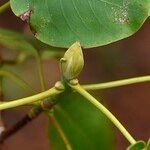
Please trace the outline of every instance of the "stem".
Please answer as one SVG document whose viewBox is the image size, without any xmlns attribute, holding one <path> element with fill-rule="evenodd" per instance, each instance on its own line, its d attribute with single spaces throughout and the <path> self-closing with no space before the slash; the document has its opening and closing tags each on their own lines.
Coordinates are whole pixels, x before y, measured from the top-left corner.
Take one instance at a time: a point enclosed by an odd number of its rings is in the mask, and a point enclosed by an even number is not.
<svg viewBox="0 0 150 150">
<path fill-rule="evenodd" d="M 3 132 L 0 137 L 0 141 L 1 143 L 3 142 L 17 132 L 24 127 L 30 122 L 38 116 L 46 109 L 50 110 L 57 102 L 58 101 L 51 102 L 53 101 L 47 100 L 43 100 L 42 102 L 37 104 L 33 106 L 29 112 L 20 120 L 10 128 Z M 38 56 L 37 54 L 36 58 L 38 66 L 38 71 L 40 79 L 41 85 L 41 90 L 44 91 L 45 91 L 46 87 L 45 86 L 44 76 L 43 71 L 41 59 L 39 54 Z M 53 99 L 54 101 L 54 96 Z"/>
<path fill-rule="evenodd" d="M 2 65 L 16 65 L 21 63 L 24 62 L 27 56 L 27 54 L 26 54 L 22 52 L 22 53 L 19 54 L 15 59 L 11 60 L 2 60 Z"/>
<path fill-rule="evenodd" d="M 7 129 L 3 132 L 2 133 L 0 136 L 0 143 L 2 143 L 10 137 L 19 131 L 28 124 L 36 118 L 44 111 L 50 110 L 49 111 L 56 105 L 58 101 L 57 96 L 55 101 L 54 97 L 53 96 L 53 100 L 44 100 L 40 103 L 36 105 L 34 105 L 30 111 L 20 120 L 18 122 L 8 129 Z"/>
<path fill-rule="evenodd" d="M 0 6 L 0 14 L 1 14 L 10 8 L 10 2 L 5 3 L 4 5 Z"/>
<path fill-rule="evenodd" d="M 35 119 L 36 117 L 37 116 L 41 113 L 42 109 L 36 108 L 36 106 L 34 106 L 34 108 L 31 109 L 28 113 L 29 114 L 27 114 L 20 120 L 18 122 L 8 129 L 7 129 L 3 132 L 2 133 L 0 136 L 0 143 L 2 143 L 7 139 L 13 135 L 18 131 L 24 127 L 29 123 Z"/>
<path fill-rule="evenodd" d="M 12 127 L 8 129 L 6 129 L 3 133 L 2 131 L 2 135 L 0 137 L 0 143 L 4 142 L 4 140 L 10 137 L 15 133 L 17 132 L 15 131 L 17 131 L 23 127 L 24 127 L 24 125 L 28 124 L 31 120 L 28 115 L 27 115 L 22 118 L 23 119 L 18 122 Z"/>
<path fill-rule="evenodd" d="M 126 138 L 131 144 L 135 144 L 136 142 L 135 140 L 123 126 L 111 112 L 104 106 L 91 95 L 86 91 L 78 84 L 76 85 L 70 85 L 72 88 L 83 96 L 89 101 L 102 112 L 109 118 L 112 122 L 120 131 Z"/>
<path fill-rule="evenodd" d="M 21 87 L 33 93 L 35 93 L 35 91 L 31 88 L 29 84 L 18 76 L 13 73 L 3 70 L 0 70 L 0 76 L 4 76 L 9 78 L 14 81 Z"/>
<path fill-rule="evenodd" d="M 40 82 L 41 87 L 41 91 L 44 91 L 46 88 L 46 84 L 45 83 L 43 70 L 41 57 L 40 54 L 37 54 L 36 59 L 37 61 L 38 71 Z"/>
<path fill-rule="evenodd" d="M 60 137 L 65 145 L 67 150 L 72 150 L 72 149 L 65 135 L 56 119 L 54 115 L 50 113 L 48 113 L 49 117 L 51 120 L 51 121 L 54 125 L 56 129 L 60 136 Z M 38 54 L 37 59 L 38 68 L 39 76 L 41 85 L 41 89 L 43 92 L 46 88 L 46 84 L 45 83 L 43 69 L 42 62 L 40 54 Z M 52 107 L 57 103 L 56 101 L 53 105 L 52 103 L 50 107 L 49 104 L 47 109 L 49 110 L 53 108 Z M 40 105 L 39 107 L 41 107 Z M 42 108 L 44 108 L 43 106 Z"/>
<path fill-rule="evenodd" d="M 40 112 L 42 112 L 46 109 L 50 110 L 51 109 L 52 109 L 55 104 L 56 106 L 57 101 L 54 101 L 54 97 L 53 96 L 53 100 L 44 100 L 40 103 L 38 103 L 34 106 L 32 108 L 25 116 L 10 128 L 4 131 L 0 136 L 0 142 L 4 142 L 6 139 L 10 137 L 18 131 L 25 126 L 34 119 L 42 113 Z M 44 78 L 43 69 L 40 55 L 37 51 L 36 59 L 38 67 L 38 71 L 41 85 L 41 90 L 44 91 L 45 91 L 46 88 Z M 11 75 L 10 78 L 13 76 L 12 80 L 13 79 L 15 79 L 16 83 L 18 81 L 18 83 L 23 83 L 19 85 L 23 85 L 24 82 L 20 82 L 23 80 L 18 80 L 16 79 L 20 79 L 15 77 L 17 76 Z M 60 93 L 60 90 L 63 91 L 62 86 L 61 86 L 57 84 L 56 83 L 56 88 Z M 5 63 L 6 65 L 6 62 Z"/>
<path fill-rule="evenodd" d="M 150 75 L 146 76 L 144 76 L 132 78 L 126 79 L 115 81 L 108 82 L 104 83 L 95 84 L 83 85 L 82 87 L 86 90 L 93 90 L 106 89 L 110 88 L 123 86 L 126 85 L 134 84 L 139 83 L 146 82 L 150 81 Z"/>
<path fill-rule="evenodd" d="M 41 100 L 42 100 L 51 96 L 59 94 L 63 92 L 63 90 L 57 90 L 56 88 L 52 88 L 46 91 L 35 95 L 20 99 L 12 101 L 2 104 L 0 104 L 0 110 L 9 109 L 7 108 L 12 108 L 24 105 L 35 102 Z"/>
<path fill-rule="evenodd" d="M 4 123 L 2 117 L 2 112 L 0 110 L 0 136 L 5 129 Z M 2 84 L 2 77 L 0 77 L 0 102 L 4 103 L 3 102 L 3 97 Z"/>
<path fill-rule="evenodd" d="M 4 77 L 0 76 L 0 103 L 3 103 L 3 78 Z M 5 131 L 5 127 L 4 122 L 2 116 L 2 111 L 0 111 L 0 135 Z M 0 69 L 3 65 L 2 64 L 2 59 L 0 55 Z"/>
<path fill-rule="evenodd" d="M 56 129 L 60 136 L 60 137 L 65 145 L 67 150 L 72 150 L 72 149 L 65 135 L 56 119 L 54 115 L 50 113 L 48 113 L 49 117 L 51 121 L 54 125 Z M 40 82 L 41 86 L 41 90 L 44 91 L 46 89 L 46 85 L 45 83 L 43 69 L 42 62 L 40 54 L 40 52 L 37 57 L 38 70 L 39 74 Z M 49 110 L 50 110 L 57 102 L 53 104 L 52 103 L 50 107 L 48 104 L 48 108 L 45 108 Z M 40 105 L 39 107 L 41 107 Z"/>
<path fill-rule="evenodd" d="M 64 133 L 62 129 L 56 119 L 53 115 L 54 114 L 48 113 L 49 117 L 51 121 L 54 125 L 56 127 L 57 131 L 59 134 L 62 140 L 65 145 L 67 150 L 72 150 L 72 148 Z"/>
</svg>

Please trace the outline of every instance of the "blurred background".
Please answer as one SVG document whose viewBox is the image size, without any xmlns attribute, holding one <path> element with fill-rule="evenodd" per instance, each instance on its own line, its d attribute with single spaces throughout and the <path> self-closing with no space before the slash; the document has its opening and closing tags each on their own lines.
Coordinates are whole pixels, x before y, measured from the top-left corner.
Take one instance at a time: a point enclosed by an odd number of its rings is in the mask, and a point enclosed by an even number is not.
<svg viewBox="0 0 150 150">
<path fill-rule="evenodd" d="M 105 46 L 92 49 L 84 50 L 85 61 L 85 65 L 83 70 L 80 76 L 81 83 L 88 83 L 105 82 L 127 78 L 146 75 L 150 75 L 150 29 L 149 31 L 150 23 L 150 18 L 144 24 L 140 30 L 134 35 L 128 38 L 112 44 Z M 150 90 L 149 92 L 150 86 L 149 82 L 140 84 L 133 85 L 110 89 L 103 90 L 99 92 L 96 92 L 99 96 L 103 98 L 107 106 L 123 124 L 136 139 L 141 139 L 147 141 L 150 137 Z M 40 115 L 39 117 L 5 142 L 3 146 L 0 146 L 0 150 L 17 150 L 21 148 L 23 150 L 49 150 L 49 145 L 47 137 L 47 119 L 44 115 Z M 14 72 L 19 75 L 37 90 L 40 90 L 39 84 L 36 65 L 34 59 L 30 58 L 22 64 L 14 66 L 5 66 L 5 69 Z M 0 27 L 11 29 L 19 32 L 27 34 L 31 34 L 28 25 L 19 19 L 15 17 L 11 11 L 8 11 L 1 15 L 0 16 Z M 60 77 L 58 61 L 52 59 L 43 61 L 44 71 L 47 87 L 51 87 Z M 27 92 L 23 92 L 19 87 L 9 80 L 5 78 L 4 83 L 4 98 L 9 100 L 23 97 L 29 95 Z M 29 109 L 23 107 L 20 108 L 8 110 L 4 112 L 4 118 L 7 126 L 10 126 L 19 120 Z M 114 128 L 116 135 L 116 144 L 117 150 L 124 150 L 128 145 L 128 143 L 124 137 L 120 133 L 116 128 Z M 16 57 L 18 51 L 11 50 L 4 47 L 0 46 L 0 54 L 3 58 L 8 59 L 12 59 Z M 0 5 L 5 1 L 1 0 Z"/>
</svg>

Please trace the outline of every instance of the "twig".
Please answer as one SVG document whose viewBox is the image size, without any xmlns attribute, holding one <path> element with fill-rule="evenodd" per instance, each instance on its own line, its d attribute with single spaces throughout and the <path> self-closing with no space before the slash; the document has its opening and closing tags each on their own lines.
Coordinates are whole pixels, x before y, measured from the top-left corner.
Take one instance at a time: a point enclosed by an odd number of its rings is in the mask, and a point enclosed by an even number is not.
<svg viewBox="0 0 150 150">
<path fill-rule="evenodd" d="M 92 84 L 86 85 L 82 85 L 82 87 L 86 90 L 96 90 L 105 89 L 117 87 L 128 85 L 140 83 L 145 82 L 150 82 L 150 75 L 145 76 L 137 77 L 126 79 L 115 81 L 108 82 L 104 83 Z"/>
<path fill-rule="evenodd" d="M 52 88 L 44 92 L 31 96 L 24 98 L 23 98 L 16 100 L 0 104 L 0 110 L 2 110 L 16 107 L 25 105 L 27 104 L 36 102 L 52 96 L 57 95 L 63 92 L 65 90 L 58 90 L 54 87 L 55 88 Z"/>
<path fill-rule="evenodd" d="M 50 114 L 50 109 L 56 104 L 58 100 L 58 98 L 56 102 L 55 100 L 53 104 L 51 102 L 50 104 L 48 100 L 45 100 L 46 103 L 43 103 L 43 105 L 44 107 L 42 108 L 48 110 L 49 113 L 48 114 L 51 121 L 54 125 L 60 137 L 65 145 L 67 150 L 72 150 L 71 146 L 63 131 L 61 127 L 57 121 L 55 117 L 51 112 Z M 43 69 L 41 59 L 40 53 L 37 58 L 37 62 L 38 66 L 39 76 L 41 85 L 41 89 L 42 91 L 46 89 L 46 86 L 44 78 Z"/>
<path fill-rule="evenodd" d="M 2 133 L 0 137 L 0 143 L 2 143 L 7 139 L 13 135 L 15 133 L 24 127 L 30 122 L 37 116 L 39 116 L 39 115 L 42 111 L 42 109 L 38 107 L 38 108 L 37 110 L 37 106 L 34 106 L 29 112 L 29 113 L 25 115 L 22 119 L 12 126 L 11 128 L 7 129 L 3 132 Z"/>
<path fill-rule="evenodd" d="M 21 120 L 18 122 L 13 126 L 9 129 L 7 129 L 3 132 L 2 133 L 0 137 L 0 143 L 1 143 L 6 139 L 10 137 L 12 136 L 10 135 L 14 135 L 13 134 L 17 132 L 15 131 L 17 131 L 26 125 L 32 120 L 34 119 L 29 119 L 31 118 L 27 115 L 23 117 L 22 120 Z"/>
<path fill-rule="evenodd" d="M 27 125 L 36 118 L 45 110 L 51 110 L 57 103 L 59 99 L 57 98 L 55 99 L 52 100 L 54 101 L 48 100 L 42 101 L 41 104 L 36 105 L 27 113 L 29 114 L 27 114 L 19 121 L 10 128 L 5 130 L 0 136 L 0 143 L 2 143 L 7 139 L 16 133 L 21 129 Z"/>
<path fill-rule="evenodd" d="M 39 75 L 41 86 L 41 90 L 44 91 L 42 95 L 42 93 L 34 96 L 28 97 L 27 99 L 25 98 L 27 100 L 35 98 L 40 99 L 38 98 L 41 94 L 41 100 L 50 96 L 51 94 L 49 93 L 51 93 L 55 95 L 52 99 L 44 100 L 40 103 L 38 103 L 30 110 L 28 114 L 23 117 L 22 119 L 9 129 L 8 129 L 2 133 L 2 135 L 0 137 L 0 141 L 1 143 L 5 141 L 6 139 L 10 137 L 15 133 L 21 129 L 25 126 L 35 118 L 39 116 L 44 110 L 50 110 L 52 109 L 54 105 L 56 105 L 59 99 L 56 95 L 64 91 L 64 87 L 61 82 L 57 82 L 55 85 L 55 87 L 47 91 L 45 91 L 45 83 L 43 74 L 43 70 L 41 60 L 42 59 L 38 57 L 37 59 L 38 63 L 38 67 Z M 1 104 L 0 107 L 1 110 L 1 105 L 5 106 L 3 105 L 5 104 Z M 12 104 L 15 105 L 15 104 L 16 103 Z"/>
<path fill-rule="evenodd" d="M 16 133 L 21 129 L 27 125 L 28 123 L 32 121 L 41 114 L 43 110 L 48 109 L 48 108 L 51 109 L 54 104 L 56 104 L 55 102 L 53 105 L 52 101 L 50 104 L 52 105 L 49 105 L 49 102 L 47 102 L 43 101 L 42 103 L 41 101 L 41 105 L 39 104 L 38 104 L 34 106 L 33 107 L 24 117 L 10 128 L 4 131 L 2 131 L 2 134 L 0 136 L 0 143 L 2 143 L 7 139 Z M 46 89 L 45 86 L 43 71 L 40 55 L 38 54 L 37 53 L 36 59 L 38 67 L 38 71 L 41 87 L 41 91 L 44 91 Z M 16 75 L 10 74 L 11 73 L 5 71 L 1 71 L 0 73 L 5 76 L 9 77 L 18 83 L 20 83 L 18 84 L 24 87 L 27 87 L 24 81 L 19 79 Z"/>
<path fill-rule="evenodd" d="M 52 109 L 55 104 L 56 106 L 56 104 L 58 100 L 57 96 L 55 95 L 52 99 L 44 100 L 40 103 L 39 103 L 32 108 L 27 115 L 25 115 L 22 119 L 9 129 L 8 129 L 4 132 L 3 133 L 1 137 L 0 135 L 0 141 L 1 143 L 5 141 L 6 139 L 10 137 L 25 126 L 30 122 L 41 114 L 44 110 L 48 110 Z M 41 90 L 44 91 L 45 89 L 45 85 L 44 81 L 43 70 L 40 58 L 38 58 L 38 67 L 39 75 L 41 86 Z M 60 91 L 64 91 L 61 89 L 63 87 L 59 84 L 56 83 L 55 87 L 56 91 L 58 91 L 60 94 Z M 60 85 L 60 89 L 59 86 Z"/>
</svg>

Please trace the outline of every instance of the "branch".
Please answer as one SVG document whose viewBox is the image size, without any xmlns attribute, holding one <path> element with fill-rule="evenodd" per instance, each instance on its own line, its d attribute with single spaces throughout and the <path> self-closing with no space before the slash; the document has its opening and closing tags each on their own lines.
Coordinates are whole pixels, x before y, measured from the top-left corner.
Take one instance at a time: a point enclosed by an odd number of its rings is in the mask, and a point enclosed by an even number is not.
<svg viewBox="0 0 150 150">
<path fill-rule="evenodd" d="M 60 90 L 55 87 L 52 88 L 46 91 L 35 95 L 20 99 L 4 103 L 5 104 L 0 104 L 0 110 L 9 109 L 7 108 L 12 108 L 24 105 L 31 103 L 33 103 L 40 100 L 56 95 L 57 95 L 63 92 L 65 90 Z"/>
<path fill-rule="evenodd" d="M 34 106 L 33 107 L 29 112 L 28 114 L 23 117 L 23 118 L 10 128 L 3 132 L 2 133 L 0 137 L 0 141 L 1 143 L 5 141 L 6 139 L 10 137 L 15 133 L 25 126 L 35 118 L 41 114 L 44 110 L 50 110 L 54 107 L 53 106 L 57 104 L 58 100 L 55 93 L 55 99 L 53 96 L 52 100 L 48 99 L 49 100 L 43 100 L 40 105 L 40 103 L 38 103 Z M 41 85 L 41 90 L 44 91 L 45 91 L 46 87 L 45 88 L 45 83 L 44 78 L 42 64 L 41 59 L 39 54 L 37 53 L 36 59 L 38 67 L 38 71 Z M 61 82 L 57 82 L 55 85 L 55 89 L 60 92 L 61 90 L 61 92 L 65 90 L 65 89 L 62 83 Z"/>
<path fill-rule="evenodd" d="M 35 105 L 29 112 L 29 113 L 25 115 L 22 119 L 12 126 L 11 128 L 4 130 L 0 136 L 0 143 L 2 143 L 7 139 L 16 133 L 18 132 L 16 131 L 18 131 L 24 127 L 29 123 L 34 120 L 37 116 L 40 116 L 38 115 L 42 112 L 42 108 L 40 107 L 37 108 Z"/>
<path fill-rule="evenodd" d="M 40 107 L 34 106 L 29 112 L 29 113 L 25 115 L 22 119 L 12 126 L 11 128 L 7 129 L 3 132 L 2 133 L 0 137 L 0 143 L 4 143 L 3 142 L 14 134 L 18 132 L 16 131 L 18 131 L 24 127 L 34 119 L 42 112 L 42 108 Z"/>
<path fill-rule="evenodd" d="M 45 111 L 50 111 L 58 102 L 59 101 L 59 97 L 55 97 L 55 99 L 53 96 L 53 99 L 45 100 L 42 101 L 41 104 L 40 104 L 33 106 L 33 108 L 19 121 L 10 128 L 5 130 L 0 136 L 0 143 L 2 143 L 7 139 L 16 133 L 21 129 L 27 125 L 36 118 L 44 111 L 47 110 Z"/>
<path fill-rule="evenodd" d="M 24 127 L 30 122 L 41 114 L 44 110 L 48 110 L 52 109 L 55 104 L 56 106 L 56 104 L 58 100 L 56 96 L 55 95 L 55 99 L 53 96 L 52 100 L 48 99 L 49 100 L 43 100 L 40 105 L 40 103 L 39 103 L 32 107 L 32 109 L 19 121 L 10 128 L 3 132 L 0 137 L 0 142 L 3 143 L 6 139 L 10 137 Z M 36 58 L 38 66 L 38 70 L 41 86 L 41 90 L 44 91 L 46 89 L 45 86 L 43 71 L 40 55 L 37 55 Z M 56 82 L 58 83 L 55 85 L 55 88 L 58 90 L 62 90 L 62 86 L 59 84 L 57 84 L 60 82 Z"/>
<path fill-rule="evenodd" d="M 145 82 L 149 82 L 150 80 L 150 75 L 146 76 L 144 76 L 132 78 L 126 79 L 115 81 L 108 82 L 104 83 L 95 84 L 83 85 L 81 86 L 86 90 L 96 90 L 105 89 L 117 87 L 128 85 L 139 83 Z"/>
<path fill-rule="evenodd" d="M 61 127 L 57 121 L 54 115 L 53 114 L 52 115 L 50 111 L 53 106 L 56 105 L 57 101 L 58 103 L 58 99 L 52 103 L 48 103 L 50 102 L 47 100 L 43 101 L 43 104 L 41 105 L 43 109 L 44 110 L 48 110 L 48 115 L 51 121 L 54 125 L 60 137 L 65 145 L 67 150 L 72 150 L 71 146 L 63 131 Z M 39 53 L 37 57 L 36 57 L 38 68 L 39 77 L 41 86 L 41 89 L 42 91 L 46 89 L 46 86 L 44 78 L 43 69 L 42 63 L 41 56 Z"/>
<path fill-rule="evenodd" d="M 126 138 L 131 144 L 135 144 L 136 142 L 135 140 L 124 127 L 111 112 L 104 106 L 91 95 L 86 91 L 77 83 L 76 85 L 70 84 L 69 84 L 71 88 L 78 92 L 79 93 L 83 96 L 98 109 L 110 119 L 108 120 L 112 120 L 111 121 L 120 131 Z"/>
<path fill-rule="evenodd" d="M 17 132 L 15 131 L 17 131 L 26 125 L 31 121 L 30 117 L 27 115 L 23 117 L 22 120 L 21 120 L 14 125 L 14 126 L 9 129 L 7 129 L 3 132 L 2 133 L 0 137 L 0 143 L 4 142 L 4 140 L 10 137 L 12 136 L 10 135 L 14 135 L 13 134 Z"/>
</svg>

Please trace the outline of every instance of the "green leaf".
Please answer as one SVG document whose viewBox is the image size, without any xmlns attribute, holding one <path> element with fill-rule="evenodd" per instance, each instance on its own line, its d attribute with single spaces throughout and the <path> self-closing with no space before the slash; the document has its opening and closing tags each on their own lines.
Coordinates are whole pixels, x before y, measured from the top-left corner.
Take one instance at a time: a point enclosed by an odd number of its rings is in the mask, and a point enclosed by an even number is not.
<svg viewBox="0 0 150 150">
<path fill-rule="evenodd" d="M 50 45 L 58 47 L 70 47 L 75 41 L 80 41 L 81 45 L 86 48 L 95 47 L 108 44 L 119 40 L 127 37 L 135 33 L 142 25 L 149 15 L 150 0 L 35 0 L 10 0 L 12 9 L 15 14 L 24 20 L 27 20 L 33 32 L 38 39 Z"/>
<path fill-rule="evenodd" d="M 146 146 L 146 145 L 144 141 L 137 141 L 134 145 L 128 146 L 130 147 L 126 150 L 143 150 Z"/>
<path fill-rule="evenodd" d="M 76 93 L 73 93 L 69 94 L 71 92 L 67 92 L 68 94 L 64 97 L 61 98 L 59 105 L 57 105 L 54 109 L 54 115 L 59 124 L 60 124 L 61 128 L 69 142 L 72 147 L 73 150 L 113 150 L 115 149 L 114 140 L 114 135 L 113 130 L 109 123 L 110 123 L 103 114 L 98 111 L 92 104 L 87 101 L 83 97 Z M 52 149 L 53 150 L 65 150 L 65 147 L 54 126 L 52 122 L 50 122 L 49 125 L 49 139 Z"/>
</svg>

